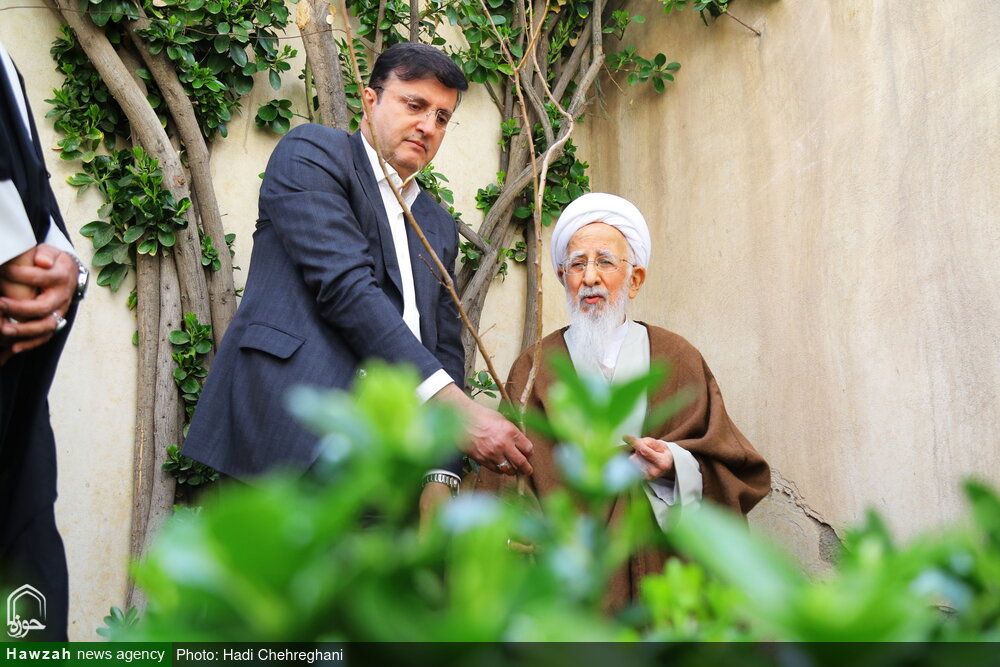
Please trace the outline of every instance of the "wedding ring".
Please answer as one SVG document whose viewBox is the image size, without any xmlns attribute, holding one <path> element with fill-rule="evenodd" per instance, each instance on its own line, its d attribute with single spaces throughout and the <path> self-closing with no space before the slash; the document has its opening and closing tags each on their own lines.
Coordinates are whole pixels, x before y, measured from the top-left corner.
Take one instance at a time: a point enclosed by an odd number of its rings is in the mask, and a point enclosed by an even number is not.
<svg viewBox="0 0 1000 667">
<path fill-rule="evenodd" d="M 67 320 L 58 314 L 57 312 L 53 311 L 52 315 L 56 323 L 54 331 L 57 332 L 61 331 L 67 324 Z"/>
<path fill-rule="evenodd" d="M 497 470 L 502 471 L 510 467 L 510 464 L 506 459 L 497 465 Z"/>
</svg>

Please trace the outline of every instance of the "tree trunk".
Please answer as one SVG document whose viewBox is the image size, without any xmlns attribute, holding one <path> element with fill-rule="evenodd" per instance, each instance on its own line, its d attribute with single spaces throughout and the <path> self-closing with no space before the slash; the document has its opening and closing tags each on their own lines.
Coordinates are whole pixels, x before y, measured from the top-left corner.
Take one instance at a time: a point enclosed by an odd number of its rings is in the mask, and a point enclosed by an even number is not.
<svg viewBox="0 0 1000 667">
<path fill-rule="evenodd" d="M 325 0 L 300 0 L 297 11 L 296 22 L 302 36 L 317 95 L 321 120 L 324 125 L 348 131 L 350 115 L 345 95 L 337 45 L 333 37 L 332 27 L 326 20 L 333 15 L 329 11 L 329 2 Z M 308 104 L 312 103 L 310 98 Z"/>
<path fill-rule="evenodd" d="M 160 293 L 159 258 L 141 254 L 137 259 L 136 273 L 138 348 L 138 362 L 137 375 L 140 379 L 137 385 L 137 402 L 133 470 L 133 498 L 131 523 L 130 554 L 134 556 L 141 554 L 144 546 L 156 473 L 154 451 L 156 446 L 154 413 L 155 397 L 154 382 L 149 382 L 145 375 L 149 369 L 155 369 L 158 347 L 158 332 L 160 328 Z M 135 605 L 134 582 L 129 578 L 126 594 L 126 607 Z"/>
<path fill-rule="evenodd" d="M 161 91 L 187 153 L 193 188 L 197 196 L 194 200 L 205 235 L 210 237 L 217 250 L 221 268 L 208 274 L 209 306 L 214 341 L 217 349 L 228 325 L 235 313 L 236 301 L 233 278 L 232 259 L 225 242 L 225 233 L 212 180 L 208 147 L 199 127 L 192 104 L 187 96 L 172 64 L 163 52 L 154 55 L 150 52 L 146 43 L 135 31 L 147 28 L 150 22 L 140 10 L 140 18 L 127 26 L 128 33 Z M 200 257 L 200 246 L 195 257 Z"/>
</svg>

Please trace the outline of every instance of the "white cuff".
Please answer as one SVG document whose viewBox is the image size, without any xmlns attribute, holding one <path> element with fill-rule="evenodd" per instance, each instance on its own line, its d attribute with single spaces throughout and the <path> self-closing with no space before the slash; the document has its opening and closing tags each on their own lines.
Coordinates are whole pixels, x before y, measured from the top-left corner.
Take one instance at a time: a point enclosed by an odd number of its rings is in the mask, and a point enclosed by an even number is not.
<svg viewBox="0 0 1000 667">
<path fill-rule="evenodd" d="M 46 238 L 44 242 L 78 259 L 80 259 L 69 240 L 61 231 L 53 219 L 50 218 L 50 226 Z"/>
<path fill-rule="evenodd" d="M 702 477 L 699 464 L 692 454 L 687 450 L 672 442 L 665 442 L 674 457 L 674 477 L 670 479 L 660 478 L 649 481 L 650 487 L 657 497 L 662 500 L 669 506 L 676 504 L 687 505 L 699 502 L 702 498 Z M 680 492 L 678 498 L 678 488 Z"/>
<path fill-rule="evenodd" d="M 417 388 L 417 393 L 418 397 L 422 403 L 426 402 L 446 386 L 454 381 L 444 369 L 440 369 L 423 381 Z"/>
<path fill-rule="evenodd" d="M 37 245 L 33 230 L 19 193 L 12 180 L 0 181 L 0 264 L 5 263 L 29 250 Z"/>
<path fill-rule="evenodd" d="M 0 264 L 5 263 L 37 245 L 32 227 L 24 208 L 20 195 L 12 181 L 0 181 Z M 72 245 L 50 216 L 50 225 L 44 242 L 72 255 L 78 257 Z"/>
</svg>

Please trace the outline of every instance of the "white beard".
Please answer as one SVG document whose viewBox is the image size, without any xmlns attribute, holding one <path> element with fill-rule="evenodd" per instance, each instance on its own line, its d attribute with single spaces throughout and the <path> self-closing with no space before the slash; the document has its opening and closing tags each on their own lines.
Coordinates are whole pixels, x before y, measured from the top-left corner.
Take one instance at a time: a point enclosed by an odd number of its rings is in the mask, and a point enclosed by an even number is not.
<svg viewBox="0 0 1000 667">
<path fill-rule="evenodd" d="M 574 359 L 580 370 L 587 368 L 601 369 L 606 347 L 614 331 L 625 321 L 626 305 L 628 297 L 629 281 L 625 279 L 619 292 L 614 300 L 609 300 L 607 290 L 602 287 L 591 287 L 581 286 L 575 300 L 568 290 L 566 295 L 570 321 L 570 326 L 565 335 L 574 352 Z M 604 301 L 594 305 L 584 303 L 583 299 L 590 296 L 605 296 Z"/>
</svg>

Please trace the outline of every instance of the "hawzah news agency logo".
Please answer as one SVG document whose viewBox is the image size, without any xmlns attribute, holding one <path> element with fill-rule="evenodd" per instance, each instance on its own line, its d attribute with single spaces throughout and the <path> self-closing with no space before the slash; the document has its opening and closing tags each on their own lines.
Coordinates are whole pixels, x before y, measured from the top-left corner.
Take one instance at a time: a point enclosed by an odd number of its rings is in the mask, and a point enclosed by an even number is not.
<svg viewBox="0 0 1000 667">
<path fill-rule="evenodd" d="M 25 584 L 11 593 L 7 598 L 6 612 L 7 624 L 7 632 L 10 637 L 17 639 L 25 637 L 29 631 L 45 629 L 46 611 L 46 597 L 31 585 Z M 25 615 L 25 619 L 21 619 L 21 612 Z"/>
</svg>

